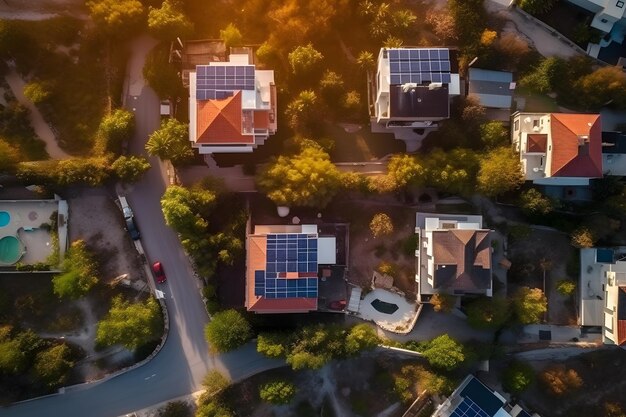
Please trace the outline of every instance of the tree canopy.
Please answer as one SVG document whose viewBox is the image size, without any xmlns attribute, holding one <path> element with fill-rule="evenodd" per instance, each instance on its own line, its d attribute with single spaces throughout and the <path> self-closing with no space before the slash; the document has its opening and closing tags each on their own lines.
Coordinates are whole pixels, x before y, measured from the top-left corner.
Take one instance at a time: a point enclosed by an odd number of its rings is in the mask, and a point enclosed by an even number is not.
<svg viewBox="0 0 626 417">
<path fill-rule="evenodd" d="M 93 254 L 89 252 L 84 241 L 78 240 L 71 244 L 62 265 L 62 269 L 63 273 L 55 276 L 52 280 L 54 293 L 61 298 L 66 298 L 75 299 L 84 296 L 98 281 L 98 265 L 94 259 Z"/>
<path fill-rule="evenodd" d="M 558 0 L 519 0 L 518 5 L 521 8 L 525 11 L 531 14 L 544 14 L 550 11 Z"/>
<path fill-rule="evenodd" d="M 522 171 L 521 164 L 519 157 L 510 148 L 505 146 L 491 150 L 480 160 L 480 168 L 477 179 L 479 190 L 487 196 L 494 197 L 519 188 L 525 181 Z"/>
<path fill-rule="evenodd" d="M 193 24 L 184 13 L 182 9 L 182 4 L 180 0 L 164 0 L 160 8 L 149 7 L 148 16 L 148 28 L 155 37 L 165 40 L 174 40 L 176 37 L 185 38 L 189 37 L 193 32 Z"/>
<path fill-rule="evenodd" d="M 536 215 L 546 215 L 550 213 L 554 210 L 555 202 L 534 188 L 531 188 L 520 195 L 520 204 L 522 211 L 526 214 L 531 216 Z"/>
<path fill-rule="evenodd" d="M 544 385 L 548 388 L 549 392 L 555 396 L 561 396 L 572 393 L 572 392 L 581 388 L 583 384 L 583 380 L 574 369 L 569 369 L 562 365 L 555 365 L 545 370 L 540 374 L 540 378 Z"/>
<path fill-rule="evenodd" d="M 433 367 L 445 370 L 451 370 L 456 368 L 462 364 L 465 360 L 465 355 L 463 346 L 446 334 L 444 334 L 424 344 L 424 347 L 421 353 Z"/>
<path fill-rule="evenodd" d="M 0 138 L 0 172 L 12 172 L 16 169 L 17 165 L 20 160 L 20 154 L 19 149 L 15 147 L 6 141 L 2 138 Z"/>
<path fill-rule="evenodd" d="M 434 312 L 439 312 L 448 313 L 452 311 L 455 305 L 457 298 L 449 294 L 441 293 L 437 293 L 432 296 L 430 300 L 430 304 L 433 305 Z"/>
<path fill-rule="evenodd" d="M 90 11 L 91 16 L 96 25 L 108 34 L 116 37 L 120 37 L 127 33 L 132 32 L 141 24 L 144 17 L 144 10 L 140 0 L 89 0 L 86 4 Z"/>
<path fill-rule="evenodd" d="M 135 124 L 134 113 L 123 109 L 117 109 L 110 114 L 105 115 L 101 121 L 96 134 L 96 142 L 95 149 L 96 153 L 103 154 L 110 152 L 117 154 L 121 153 L 122 144 L 126 141 L 130 140 L 134 132 Z"/>
<path fill-rule="evenodd" d="M 298 46 L 288 54 L 288 60 L 294 75 L 305 75 L 310 74 L 319 67 L 319 65 L 323 59 L 323 55 L 313 47 L 312 42 L 304 46 Z"/>
<path fill-rule="evenodd" d="M 319 148 L 307 147 L 298 154 L 290 157 L 281 156 L 273 163 L 266 167 L 257 179 L 258 184 L 260 189 L 267 193 L 268 197 L 275 203 L 282 206 L 304 206 L 324 208 L 338 191 L 340 184 L 340 172 L 330 160 L 329 155 Z"/>
<path fill-rule="evenodd" d="M 180 76 L 178 74 L 178 70 L 173 64 L 169 62 L 169 50 L 161 47 L 157 46 L 148 54 L 143 70 L 143 75 L 150 86 L 161 99 L 172 99 L 184 96 L 185 93 Z"/>
<path fill-rule="evenodd" d="M 121 296 L 117 296 L 113 299 L 111 308 L 105 318 L 98 323 L 96 335 L 96 342 L 101 345 L 106 346 L 120 344 L 130 350 L 134 350 L 145 344 L 156 340 L 161 336 L 163 329 L 163 323 L 160 308 L 158 302 L 152 297 L 143 302 L 135 302 L 133 303 L 123 300 Z"/>
<path fill-rule="evenodd" d="M 487 149 L 491 149 L 500 147 L 504 145 L 508 142 L 508 135 L 509 131 L 504 126 L 502 122 L 498 121 L 490 121 L 485 123 L 480 126 L 481 140 Z"/>
<path fill-rule="evenodd" d="M 501 297 L 495 297 L 491 298 L 483 297 L 472 301 L 470 303 L 467 307 L 467 319 L 469 324 L 473 327 L 480 329 L 487 329 L 496 330 L 502 327 L 506 322 L 510 316 L 510 310 L 509 301 Z"/>
<path fill-rule="evenodd" d="M 410 185 L 423 183 L 424 170 L 414 157 L 406 154 L 400 154 L 398 155 L 393 155 L 387 165 L 388 175 L 398 189 Z"/>
<path fill-rule="evenodd" d="M 514 394 L 518 394 L 525 390 L 535 382 L 535 371 L 528 363 L 519 361 L 513 361 L 505 370 L 503 376 L 503 388 L 508 392 Z"/>
<path fill-rule="evenodd" d="M 321 113 L 319 100 L 316 94 L 313 90 L 304 90 L 299 93 L 297 97 L 288 104 L 285 113 L 289 127 L 295 130 L 296 132 L 309 134 L 318 130 L 319 122 L 319 117 Z"/>
<path fill-rule="evenodd" d="M 184 124 L 173 118 L 169 118 L 162 122 L 160 128 L 151 134 L 145 146 L 146 151 L 153 156 L 157 156 L 163 160 L 169 160 L 175 164 L 181 164 L 188 161 L 193 155 L 193 151 L 188 138 L 188 125 Z"/>
<path fill-rule="evenodd" d="M 39 379 L 50 388 L 55 388 L 62 385 L 67 381 L 70 371 L 74 365 L 70 348 L 65 344 L 59 344 L 38 353 L 36 359 L 34 366 L 35 371 Z"/>
<path fill-rule="evenodd" d="M 210 349 L 216 352 L 226 352 L 235 349 L 250 340 L 252 335 L 250 325 L 243 315 L 235 310 L 226 310 L 214 314 L 211 320 L 205 327 L 205 335 L 207 340 L 210 345 Z"/>
<path fill-rule="evenodd" d="M 513 307 L 518 321 L 522 324 L 532 324 L 541 322 L 544 314 L 547 310 L 547 300 L 542 290 L 537 288 L 520 287 L 514 295 L 513 300 Z"/>
<path fill-rule="evenodd" d="M 143 157 L 131 156 L 121 156 L 113 162 L 111 166 L 116 175 L 122 182 L 129 183 L 137 182 L 150 167 L 150 163 Z"/>
<path fill-rule="evenodd" d="M 294 384 L 286 381 L 273 381 L 264 384 L 260 387 L 259 394 L 262 400 L 271 404 L 280 405 L 289 404 L 295 395 L 296 393 L 296 388 Z"/>
<path fill-rule="evenodd" d="M 228 48 L 241 45 L 243 41 L 243 37 L 241 33 L 237 27 L 233 23 L 229 23 L 225 28 L 220 30 L 219 34 L 220 39 L 224 41 L 226 48 Z"/>
<path fill-rule="evenodd" d="M 393 223 L 391 219 L 387 214 L 383 213 L 376 213 L 373 217 L 370 223 L 370 230 L 374 238 L 385 236 L 392 234 L 394 230 Z"/>
<path fill-rule="evenodd" d="M 217 196 L 213 191 L 209 190 L 196 188 L 192 189 L 179 186 L 170 186 L 166 190 L 161 199 L 161 205 L 165 220 L 167 225 L 171 227 L 179 233 L 184 233 L 191 232 L 198 233 L 206 231 L 208 225 L 202 214 L 207 214 L 214 205 Z"/>
</svg>

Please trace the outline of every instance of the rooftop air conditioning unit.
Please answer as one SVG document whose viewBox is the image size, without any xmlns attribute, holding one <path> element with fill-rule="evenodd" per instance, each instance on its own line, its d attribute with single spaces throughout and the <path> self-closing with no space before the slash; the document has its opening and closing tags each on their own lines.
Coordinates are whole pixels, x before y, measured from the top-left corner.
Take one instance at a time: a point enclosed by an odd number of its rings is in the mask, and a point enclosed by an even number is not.
<svg viewBox="0 0 626 417">
<path fill-rule="evenodd" d="M 405 93 L 409 92 L 413 89 L 417 87 L 417 84 L 415 83 L 404 83 L 406 84 L 402 84 L 402 89 Z"/>
<path fill-rule="evenodd" d="M 428 87 L 429 87 L 429 91 L 430 90 L 438 89 L 443 87 L 443 83 L 439 82 L 431 82 Z"/>
</svg>

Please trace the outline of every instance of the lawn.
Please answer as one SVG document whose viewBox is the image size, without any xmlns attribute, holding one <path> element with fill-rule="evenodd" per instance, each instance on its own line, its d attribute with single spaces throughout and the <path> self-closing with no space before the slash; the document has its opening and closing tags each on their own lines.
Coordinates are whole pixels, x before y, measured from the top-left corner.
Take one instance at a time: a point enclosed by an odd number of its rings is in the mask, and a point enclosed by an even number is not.
<svg viewBox="0 0 626 417">
<path fill-rule="evenodd" d="M 543 113 L 550 112 L 554 112 L 558 111 L 558 106 L 556 100 L 546 95 L 542 95 L 534 93 L 522 88 L 518 88 L 515 93 L 516 98 L 520 98 L 526 101 L 522 109 L 518 109 L 521 111 L 530 112 L 538 112 Z"/>
</svg>

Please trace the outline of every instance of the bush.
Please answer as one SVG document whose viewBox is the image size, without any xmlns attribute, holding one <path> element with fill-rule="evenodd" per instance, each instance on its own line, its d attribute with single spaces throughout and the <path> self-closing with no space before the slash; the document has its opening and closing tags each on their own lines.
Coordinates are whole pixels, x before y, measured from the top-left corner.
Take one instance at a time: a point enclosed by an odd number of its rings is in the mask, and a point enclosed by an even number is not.
<svg viewBox="0 0 626 417">
<path fill-rule="evenodd" d="M 214 314 L 212 320 L 205 326 L 205 335 L 207 340 L 210 345 L 210 349 L 216 352 L 225 352 L 233 350 L 247 342 L 252 336 L 250 325 L 240 312 L 233 310 L 225 310 Z"/>
<path fill-rule="evenodd" d="M 560 280 L 557 282 L 556 289 L 561 295 L 570 297 L 569 296 L 573 295 L 576 289 L 576 282 L 572 280 L 568 280 L 567 279 L 563 280 Z"/>
<path fill-rule="evenodd" d="M 207 373 L 204 378 L 202 384 L 205 389 L 208 396 L 212 396 L 217 394 L 227 388 L 230 384 L 230 380 L 225 376 L 216 370 L 212 370 Z"/>
<path fill-rule="evenodd" d="M 548 389 L 550 393 L 556 396 L 562 396 L 578 389 L 583 386 L 583 380 L 574 369 L 568 369 L 562 365 L 558 365 L 549 368 L 541 374 L 541 380 Z"/>
<path fill-rule="evenodd" d="M 445 334 L 425 343 L 424 348 L 421 353 L 433 367 L 449 371 L 458 367 L 465 361 L 464 347 L 446 334 Z"/>
<path fill-rule="evenodd" d="M 589 248 L 593 247 L 595 242 L 595 238 L 592 233 L 589 229 L 585 227 L 581 227 L 573 232 L 571 236 L 571 243 L 574 247 L 581 248 Z"/>
<path fill-rule="evenodd" d="M 159 410 L 159 417 L 191 417 L 191 409 L 188 403 L 183 401 L 174 401 L 167 403 L 167 405 Z"/>
<path fill-rule="evenodd" d="M 394 227 L 391 218 L 387 214 L 383 213 L 376 213 L 373 217 L 370 223 L 370 229 L 374 238 L 378 238 L 384 236 L 392 234 L 394 230 Z"/>
<path fill-rule="evenodd" d="M 442 293 L 438 293 L 431 296 L 430 302 L 433 306 L 435 312 L 440 312 L 447 313 L 451 312 L 455 305 L 456 301 L 456 297 L 448 294 Z"/>
<path fill-rule="evenodd" d="M 516 361 L 511 363 L 508 368 L 504 371 L 503 380 L 503 388 L 508 392 L 514 394 L 518 394 L 525 390 L 535 382 L 535 373 L 533 368 L 528 363 Z"/>
<path fill-rule="evenodd" d="M 275 381 L 264 384 L 260 388 L 259 395 L 262 400 L 275 405 L 282 405 L 289 404 L 295 395 L 296 393 L 296 387 L 292 383 L 284 381 Z"/>
<path fill-rule="evenodd" d="M 384 261 L 382 262 L 381 262 L 377 268 L 377 271 L 382 274 L 388 275 L 392 277 L 395 277 L 397 273 L 396 267 L 392 264 Z"/>
</svg>

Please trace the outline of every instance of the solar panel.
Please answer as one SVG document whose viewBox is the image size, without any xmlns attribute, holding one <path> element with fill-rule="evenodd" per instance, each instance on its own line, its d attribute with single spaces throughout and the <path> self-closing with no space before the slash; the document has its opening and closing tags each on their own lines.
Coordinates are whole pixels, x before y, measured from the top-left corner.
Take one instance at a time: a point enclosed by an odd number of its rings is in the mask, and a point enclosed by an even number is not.
<svg viewBox="0 0 626 417">
<path fill-rule="evenodd" d="M 232 95 L 233 91 L 240 90 L 255 90 L 255 67 L 251 65 L 239 66 L 220 66 L 200 65 L 196 67 L 196 97 L 198 100 L 223 99 Z"/>
<path fill-rule="evenodd" d="M 391 49 L 387 50 L 390 68 L 390 85 L 396 85 L 410 83 L 421 84 L 427 82 L 438 82 L 450 84 L 451 80 L 450 70 L 451 70 L 449 49 L 440 48 L 433 48 L 429 49 Z"/>
<path fill-rule="evenodd" d="M 263 275 L 263 285 L 256 286 L 258 278 L 255 270 L 255 295 L 259 295 L 274 299 L 302 297 L 307 298 L 318 298 L 318 283 L 317 274 L 318 270 L 317 255 L 317 235 L 313 234 L 271 234 L 267 235 L 266 248 L 266 271 L 260 271 Z"/>
<path fill-rule="evenodd" d="M 469 398 L 465 397 L 452 413 L 449 417 L 492 417 L 483 410 L 475 403 Z"/>
</svg>

